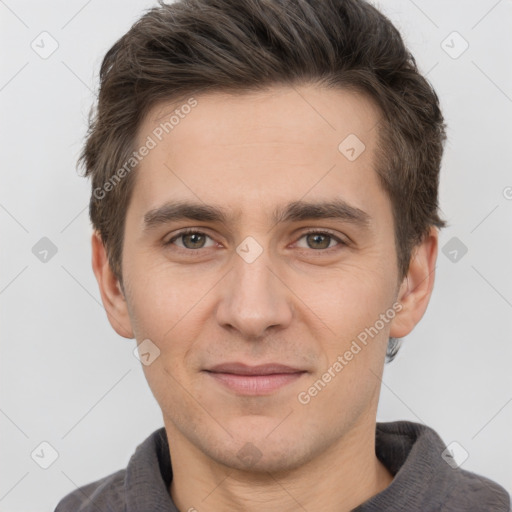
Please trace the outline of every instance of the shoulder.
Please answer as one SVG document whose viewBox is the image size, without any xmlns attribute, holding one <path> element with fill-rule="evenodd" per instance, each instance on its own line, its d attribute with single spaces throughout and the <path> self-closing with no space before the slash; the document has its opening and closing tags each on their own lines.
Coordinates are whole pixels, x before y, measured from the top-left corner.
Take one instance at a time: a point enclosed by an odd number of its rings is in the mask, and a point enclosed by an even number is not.
<svg viewBox="0 0 512 512">
<path fill-rule="evenodd" d="M 379 506 L 383 503 L 387 505 L 402 500 L 405 509 L 426 510 L 443 510 L 443 512 L 467 512 L 476 511 L 510 512 L 510 496 L 504 488 L 494 481 L 462 468 L 455 461 L 452 451 L 443 441 L 436 431 L 425 425 L 408 421 L 399 421 L 386 423 L 377 423 L 376 440 L 376 450 L 377 456 L 393 475 L 394 479 L 390 485 L 379 497 Z M 382 506 L 379 510 L 388 510 Z"/>
<path fill-rule="evenodd" d="M 76 489 L 61 499 L 54 512 L 96 512 L 99 510 L 107 512 L 123 510 L 123 492 L 126 470 L 123 469 L 103 478 Z"/>
<path fill-rule="evenodd" d="M 74 490 L 61 499 L 54 512 L 116 512 L 123 511 L 129 508 L 133 510 L 146 510 L 148 502 L 153 502 L 163 504 L 168 508 L 170 497 L 168 491 L 168 486 L 172 478 L 172 471 L 169 451 L 165 429 L 161 427 L 139 444 L 130 459 L 126 468 Z"/>
<path fill-rule="evenodd" d="M 466 470 L 458 469 L 452 471 L 450 482 L 451 490 L 446 497 L 445 505 L 447 511 L 472 511 L 477 512 L 482 510 L 486 510 L 500 512 L 509 512 L 511 504 L 510 496 L 506 490 L 497 483 L 485 477 Z"/>
</svg>

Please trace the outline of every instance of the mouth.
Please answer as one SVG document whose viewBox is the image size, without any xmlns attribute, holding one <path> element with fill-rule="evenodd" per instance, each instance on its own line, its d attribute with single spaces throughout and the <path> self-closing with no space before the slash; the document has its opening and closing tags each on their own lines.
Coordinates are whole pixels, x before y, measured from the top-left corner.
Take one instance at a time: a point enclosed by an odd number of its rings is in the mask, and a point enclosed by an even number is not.
<svg viewBox="0 0 512 512">
<path fill-rule="evenodd" d="M 204 371 L 217 383 L 229 389 L 237 394 L 258 396 L 259 395 L 268 395 L 297 380 L 307 373 L 307 371 L 276 363 L 272 363 L 254 366 L 251 366 L 240 363 L 224 363 L 213 367 Z"/>
</svg>

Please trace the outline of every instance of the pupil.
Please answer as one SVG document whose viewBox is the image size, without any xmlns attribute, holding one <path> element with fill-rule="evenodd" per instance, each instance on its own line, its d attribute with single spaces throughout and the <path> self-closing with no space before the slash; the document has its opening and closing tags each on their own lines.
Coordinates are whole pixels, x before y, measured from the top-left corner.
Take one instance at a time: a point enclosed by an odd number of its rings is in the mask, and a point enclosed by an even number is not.
<svg viewBox="0 0 512 512">
<path fill-rule="evenodd" d="M 196 233 L 193 234 L 185 235 L 185 239 L 188 237 L 191 242 L 191 244 L 193 247 L 197 247 L 197 245 L 201 245 L 201 241 L 202 235 L 200 235 Z"/>
<path fill-rule="evenodd" d="M 310 235 L 311 239 L 313 239 L 313 244 L 317 244 L 318 241 L 320 244 L 320 248 L 327 248 L 329 244 L 329 237 L 325 235 L 317 234 L 313 234 L 315 235 Z M 323 244 L 322 241 L 322 237 L 323 239 Z M 318 244 L 317 247 L 315 248 L 318 248 Z"/>
</svg>

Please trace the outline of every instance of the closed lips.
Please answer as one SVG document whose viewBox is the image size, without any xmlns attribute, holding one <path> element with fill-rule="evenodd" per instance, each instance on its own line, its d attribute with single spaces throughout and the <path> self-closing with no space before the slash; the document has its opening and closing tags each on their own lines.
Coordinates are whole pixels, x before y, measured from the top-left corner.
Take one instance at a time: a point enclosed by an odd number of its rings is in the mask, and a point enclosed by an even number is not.
<svg viewBox="0 0 512 512">
<path fill-rule="evenodd" d="M 220 364 L 206 370 L 207 371 L 213 373 L 222 373 L 249 376 L 266 375 L 281 374 L 302 373 L 306 371 L 300 369 L 276 363 L 271 363 L 253 366 L 246 365 L 242 363 L 235 363 L 226 363 Z"/>
</svg>

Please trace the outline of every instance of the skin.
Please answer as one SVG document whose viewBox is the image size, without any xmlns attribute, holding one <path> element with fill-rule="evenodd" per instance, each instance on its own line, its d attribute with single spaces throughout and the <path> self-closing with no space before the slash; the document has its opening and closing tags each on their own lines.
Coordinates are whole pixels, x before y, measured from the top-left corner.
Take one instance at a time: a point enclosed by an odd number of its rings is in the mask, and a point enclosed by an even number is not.
<svg viewBox="0 0 512 512">
<path fill-rule="evenodd" d="M 264 92 L 235 95 L 214 92 L 196 97 L 198 104 L 141 162 L 126 219 L 122 266 L 123 286 L 114 278 L 99 234 L 92 235 L 93 265 L 109 320 L 121 337 L 152 340 L 161 355 L 143 369 L 150 387 L 161 408 L 172 456 L 174 478 L 169 490 L 178 509 L 204 511 L 241 510 L 294 511 L 298 509 L 330 511 L 351 510 L 391 484 L 392 476 L 375 455 L 376 413 L 388 337 L 405 337 L 423 317 L 433 288 L 438 236 L 436 228 L 414 249 L 407 277 L 399 280 L 390 200 L 380 185 L 374 168 L 379 111 L 367 97 L 351 92 L 304 85 L 300 87 L 273 87 Z M 266 396 L 242 396 L 223 387 L 203 369 L 231 360 L 253 365 L 277 361 L 306 371 L 297 380 Z M 275 223 L 270 216 L 275 208 L 293 201 L 329 201 L 340 198 L 370 216 L 366 227 L 339 218 L 319 218 Z M 145 229 L 144 215 L 170 201 L 184 200 L 223 207 L 227 216 L 226 222 L 174 220 Z M 352 341 L 398 302 L 401 309 L 308 404 L 299 403 L 298 394 L 310 388 L 350 347 Z M 138 130 L 140 144 L 176 105 L 167 102 L 150 111 Z M 337 147 L 350 134 L 355 134 L 367 146 L 357 159 L 350 162 Z M 250 264 L 235 251 L 248 235 L 256 240 L 263 252 Z M 183 228 L 195 228 L 207 237 L 181 237 L 166 245 Z M 244 460 L 237 455 L 248 442 L 253 456 Z M 303 234 L 309 228 L 321 234 L 328 230 L 335 238 Z"/>
</svg>

